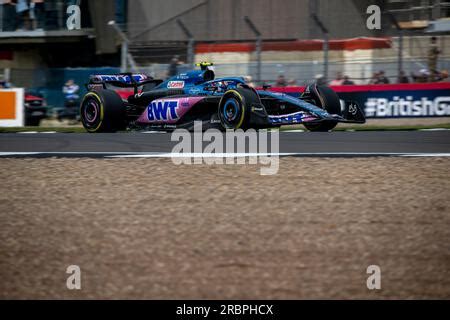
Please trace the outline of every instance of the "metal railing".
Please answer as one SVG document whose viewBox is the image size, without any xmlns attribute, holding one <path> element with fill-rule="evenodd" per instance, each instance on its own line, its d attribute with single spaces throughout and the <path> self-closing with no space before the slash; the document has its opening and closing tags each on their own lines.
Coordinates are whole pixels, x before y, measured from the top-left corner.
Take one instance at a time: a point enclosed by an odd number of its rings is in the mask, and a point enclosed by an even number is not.
<svg viewBox="0 0 450 320">
<path fill-rule="evenodd" d="M 32 2 L 24 0 L 19 0 L 14 3 L 12 2 L 5 2 L 0 5 L 0 32 L 33 31 L 49 31 L 66 29 L 66 11 L 68 6 L 76 4 L 80 5 L 81 0 L 46 0 L 42 2 Z"/>
<path fill-rule="evenodd" d="M 243 63 L 222 63 L 214 66 L 216 77 L 241 76 L 255 85 L 260 85 L 264 83 L 276 86 L 280 76 L 284 76 L 285 86 L 301 86 L 315 82 L 317 78 L 323 71 L 323 64 L 319 62 L 315 63 L 307 62 L 265 62 L 260 65 L 261 81 L 257 83 L 258 67 L 257 62 Z M 60 107 L 63 100 L 62 87 L 68 79 L 73 79 L 81 88 L 81 95 L 85 92 L 83 85 L 91 74 L 105 74 L 120 73 L 120 68 L 53 68 L 48 69 L 10 69 L 10 81 L 13 86 L 29 89 L 40 92 L 46 98 L 49 105 Z M 373 73 L 383 71 L 390 83 L 398 83 L 397 62 L 395 58 L 377 58 L 368 63 L 362 60 L 350 62 L 346 61 L 329 61 L 330 80 L 333 80 L 338 72 L 349 77 L 354 84 L 369 84 L 372 78 Z M 410 83 L 428 81 L 421 77 L 420 70 L 420 64 L 427 65 L 426 59 L 406 58 L 404 62 L 404 72 Z M 167 79 L 169 64 L 154 64 L 144 67 L 138 67 L 136 71 L 146 73 L 156 78 Z M 439 70 L 450 70 L 450 58 L 439 59 Z M 191 69 L 190 64 L 183 64 L 178 66 L 178 72 L 183 72 Z"/>
</svg>

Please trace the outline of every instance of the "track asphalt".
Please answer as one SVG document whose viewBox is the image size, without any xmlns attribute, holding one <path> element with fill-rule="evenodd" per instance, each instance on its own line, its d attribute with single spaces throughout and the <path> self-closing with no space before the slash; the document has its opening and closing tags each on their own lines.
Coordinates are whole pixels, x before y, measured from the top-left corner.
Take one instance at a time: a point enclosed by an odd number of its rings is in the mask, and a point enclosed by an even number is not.
<svg viewBox="0 0 450 320">
<path fill-rule="evenodd" d="M 372 156 L 409 155 L 413 154 L 426 155 L 445 155 L 450 152 L 450 131 L 385 131 L 381 132 L 342 132 L 320 133 L 298 132 L 280 132 L 279 137 L 279 155 L 314 156 Z M 99 157 L 115 155 L 156 156 L 165 153 L 170 153 L 179 140 L 171 141 L 171 133 L 139 133 L 90 134 L 76 133 L 38 133 L 24 134 L 10 133 L 0 134 L 0 156 L 15 157 L 80 157 Z M 205 147 L 209 142 L 204 142 Z"/>
</svg>

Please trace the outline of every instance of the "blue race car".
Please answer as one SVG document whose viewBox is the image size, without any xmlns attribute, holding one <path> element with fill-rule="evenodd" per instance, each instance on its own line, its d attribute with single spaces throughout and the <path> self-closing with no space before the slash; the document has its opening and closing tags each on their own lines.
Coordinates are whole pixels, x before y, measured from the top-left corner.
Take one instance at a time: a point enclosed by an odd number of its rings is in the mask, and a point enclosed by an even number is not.
<svg viewBox="0 0 450 320">
<path fill-rule="evenodd" d="M 197 65 L 201 69 L 179 74 L 165 81 L 152 78 L 144 74 L 92 75 L 87 85 L 88 93 L 84 96 L 80 108 L 80 113 L 82 124 L 88 132 L 112 132 L 128 129 L 172 130 L 179 128 L 193 129 L 194 121 L 203 121 L 203 129 L 211 128 L 228 129 L 271 128 L 283 125 L 302 124 L 310 131 L 330 131 L 340 122 L 355 123 L 365 123 L 365 118 L 359 106 L 352 102 L 342 103 L 336 93 L 327 86 L 308 85 L 299 99 L 286 94 L 269 91 L 267 85 L 261 90 L 256 90 L 245 83 L 244 79 L 239 77 L 216 78 L 211 63 L 203 62 Z M 121 88 L 133 89 L 133 93 L 122 98 L 116 91 Z"/>
</svg>

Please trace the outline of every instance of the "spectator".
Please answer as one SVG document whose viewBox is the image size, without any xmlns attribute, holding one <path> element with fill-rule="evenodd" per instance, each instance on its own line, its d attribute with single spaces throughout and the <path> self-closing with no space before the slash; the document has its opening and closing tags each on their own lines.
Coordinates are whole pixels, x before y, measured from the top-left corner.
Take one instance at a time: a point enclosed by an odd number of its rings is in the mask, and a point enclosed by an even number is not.
<svg viewBox="0 0 450 320">
<path fill-rule="evenodd" d="M 330 82 L 330 86 L 337 86 L 342 85 L 344 80 L 341 72 L 338 72 L 336 75 L 336 79 L 335 79 Z"/>
<path fill-rule="evenodd" d="M 343 80 L 342 85 L 354 85 L 355 83 L 351 80 L 350 80 L 349 76 L 345 75 L 347 76 L 344 76 Z"/>
<path fill-rule="evenodd" d="M 419 77 L 420 77 L 417 73 L 413 72 L 411 72 L 410 78 L 411 76 L 412 83 L 417 83 L 422 81 L 419 81 Z"/>
<path fill-rule="evenodd" d="M 70 78 L 64 85 L 62 90 L 64 94 L 64 108 L 57 110 L 57 118 L 60 122 L 64 119 L 76 120 L 79 115 L 79 86 Z"/>
<path fill-rule="evenodd" d="M 397 81 L 399 82 L 397 83 L 409 83 L 409 80 L 405 72 L 404 71 L 400 71 L 400 73 Z"/>
<path fill-rule="evenodd" d="M 297 86 L 296 80 L 294 79 L 289 79 L 287 83 L 288 88 L 289 87 L 293 87 Z"/>
<path fill-rule="evenodd" d="M 376 72 L 374 72 L 370 80 L 369 79 L 369 84 L 375 84 L 379 83 L 379 74 Z"/>
<path fill-rule="evenodd" d="M 15 5 L 16 7 L 15 1 L 11 0 L 3 0 L 2 3 L 2 7 L 3 15 L 1 18 L 3 22 L 3 27 L 1 31 L 5 31 L 6 32 L 11 31 L 15 31 L 16 29 L 16 10 Z"/>
<path fill-rule="evenodd" d="M 380 70 L 378 74 L 379 74 L 378 81 L 377 85 L 378 84 L 388 84 L 390 83 L 389 79 L 385 76 L 385 72 L 382 70 Z"/>
<path fill-rule="evenodd" d="M 31 0 L 30 7 L 30 17 L 32 25 L 33 30 L 42 31 L 44 28 L 44 0 Z"/>
<path fill-rule="evenodd" d="M 65 84 L 63 88 L 63 92 L 65 95 L 65 99 L 78 99 L 79 97 L 78 95 L 79 87 L 74 81 L 73 79 L 69 79 Z"/>
<path fill-rule="evenodd" d="M 177 75 L 178 73 L 178 67 L 181 63 L 182 64 L 180 60 L 178 55 L 175 55 L 171 60 L 170 64 L 169 65 L 168 73 L 168 77 L 172 77 Z"/>
<path fill-rule="evenodd" d="M 2 80 L 0 80 L 0 89 L 2 89 L 7 88 L 7 84 L 6 81 Z"/>
<path fill-rule="evenodd" d="M 449 74 L 447 70 L 442 70 L 440 74 L 440 78 L 439 82 L 448 82 L 449 80 Z"/>
<path fill-rule="evenodd" d="M 421 69 L 419 72 L 419 74 L 416 79 L 416 82 L 423 83 L 424 83 L 428 82 L 430 78 L 430 74 L 429 70 L 425 69 Z"/>
<path fill-rule="evenodd" d="M 285 78 L 283 74 L 280 74 L 278 77 L 278 78 L 275 85 L 277 87 L 286 87 L 287 85 L 286 79 Z"/>
<path fill-rule="evenodd" d="M 430 72 L 426 69 L 425 68 L 418 71 L 420 72 L 417 73 L 411 73 L 411 76 L 414 82 L 417 83 L 425 83 L 429 81 L 430 79 Z"/>
<path fill-rule="evenodd" d="M 17 23 L 17 27 L 16 31 L 20 31 L 29 30 L 30 28 L 30 22 L 29 9 L 28 1 L 26 0 L 17 0 L 16 8 L 17 18 L 18 19 Z"/>
<path fill-rule="evenodd" d="M 438 57 L 441 52 L 437 44 L 437 39 L 434 35 L 431 39 L 430 43 L 430 47 L 428 53 L 428 64 L 429 78 L 430 82 L 436 81 L 439 74 L 439 72 L 437 68 Z"/>
</svg>

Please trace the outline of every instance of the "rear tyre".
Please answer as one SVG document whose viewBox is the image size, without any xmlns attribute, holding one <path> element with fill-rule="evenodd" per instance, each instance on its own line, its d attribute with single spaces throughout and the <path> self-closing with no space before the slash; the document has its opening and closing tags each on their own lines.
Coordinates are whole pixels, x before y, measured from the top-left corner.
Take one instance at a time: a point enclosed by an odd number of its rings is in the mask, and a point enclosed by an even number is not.
<svg viewBox="0 0 450 320">
<path fill-rule="evenodd" d="M 317 86 L 317 93 L 313 94 L 314 104 L 319 107 L 326 110 L 328 113 L 333 114 L 342 115 L 339 96 L 330 88 L 325 86 Z M 336 127 L 337 123 L 336 121 L 325 121 L 318 123 L 304 123 L 304 127 L 310 131 L 317 132 L 326 132 L 331 130 Z"/>
<path fill-rule="evenodd" d="M 117 93 L 111 90 L 101 90 L 97 91 L 92 91 L 87 93 L 84 97 L 80 107 L 80 116 L 82 124 L 87 131 L 92 133 L 101 132 L 114 132 L 126 129 L 125 115 L 123 101 Z"/>
<path fill-rule="evenodd" d="M 252 103 L 257 103 L 259 100 L 257 93 L 250 89 L 246 88 L 235 88 L 237 89 L 228 90 L 222 97 L 219 103 L 218 110 L 218 116 L 221 124 L 224 129 L 241 129 L 245 130 L 248 129 L 250 116 L 250 110 Z"/>
</svg>

